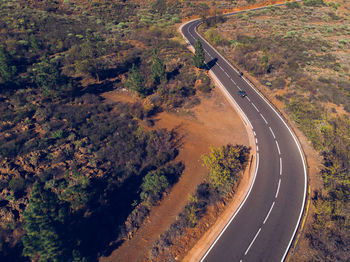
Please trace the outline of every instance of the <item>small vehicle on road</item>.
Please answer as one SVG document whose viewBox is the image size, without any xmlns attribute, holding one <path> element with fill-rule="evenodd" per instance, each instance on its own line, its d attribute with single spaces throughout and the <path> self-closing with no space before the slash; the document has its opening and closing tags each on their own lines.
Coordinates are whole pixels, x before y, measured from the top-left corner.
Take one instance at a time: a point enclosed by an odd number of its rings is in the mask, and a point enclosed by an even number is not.
<svg viewBox="0 0 350 262">
<path fill-rule="evenodd" d="M 243 72 L 239 70 L 239 74 L 241 78 L 243 76 Z"/>
<path fill-rule="evenodd" d="M 243 98 L 247 96 L 246 92 L 242 90 L 240 90 L 239 92 L 238 90 L 238 95 L 242 97 Z"/>
</svg>

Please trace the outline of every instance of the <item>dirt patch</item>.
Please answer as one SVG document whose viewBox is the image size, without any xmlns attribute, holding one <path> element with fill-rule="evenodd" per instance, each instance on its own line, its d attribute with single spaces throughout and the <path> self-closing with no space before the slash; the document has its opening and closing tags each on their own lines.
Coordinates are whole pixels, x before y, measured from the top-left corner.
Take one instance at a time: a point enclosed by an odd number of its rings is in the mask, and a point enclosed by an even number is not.
<svg viewBox="0 0 350 262">
<path fill-rule="evenodd" d="M 185 170 L 179 181 L 164 198 L 158 206 L 154 207 L 143 225 L 134 235 L 131 239 L 126 241 L 108 257 L 101 257 L 99 261 L 143 261 L 148 251 L 161 233 L 165 232 L 176 219 L 177 216 L 188 202 L 188 196 L 194 192 L 196 187 L 207 178 L 207 170 L 202 164 L 200 157 L 203 153 L 208 153 L 210 146 L 221 146 L 229 143 L 236 144 L 242 144 L 248 146 L 248 138 L 245 127 L 240 118 L 234 110 L 221 94 L 218 90 L 214 89 L 210 97 L 201 97 L 201 104 L 190 110 L 180 110 L 175 113 L 163 112 L 157 115 L 154 120 L 156 128 L 176 129 L 179 135 L 183 137 L 179 155 L 176 160 L 181 161 L 185 164 Z M 104 97 L 114 101 L 125 101 L 125 93 L 110 92 L 103 95 Z"/>
</svg>

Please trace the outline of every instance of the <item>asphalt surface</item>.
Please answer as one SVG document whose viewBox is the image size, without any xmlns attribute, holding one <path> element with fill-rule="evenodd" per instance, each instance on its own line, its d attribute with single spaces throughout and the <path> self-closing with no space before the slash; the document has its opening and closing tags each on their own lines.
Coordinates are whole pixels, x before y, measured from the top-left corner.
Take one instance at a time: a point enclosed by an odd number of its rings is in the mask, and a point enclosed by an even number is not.
<svg viewBox="0 0 350 262">
<path fill-rule="evenodd" d="M 202 259 L 202 261 L 213 261 L 218 262 L 233 261 L 264 261 L 271 262 L 284 260 L 300 221 L 306 195 L 306 169 L 302 154 L 295 137 L 277 112 L 242 76 L 213 48 L 198 35 L 196 28 L 201 23 L 198 19 L 184 25 L 181 30 L 190 45 L 194 46 L 195 39 L 200 39 L 206 54 L 206 63 L 209 64 L 211 70 L 230 94 L 249 120 L 247 124 L 251 125 L 254 133 L 257 150 L 257 168 L 255 180 L 246 200 L 227 227 L 215 241 Z M 244 90 L 248 96 L 243 98 L 238 94 L 239 90 Z"/>
</svg>

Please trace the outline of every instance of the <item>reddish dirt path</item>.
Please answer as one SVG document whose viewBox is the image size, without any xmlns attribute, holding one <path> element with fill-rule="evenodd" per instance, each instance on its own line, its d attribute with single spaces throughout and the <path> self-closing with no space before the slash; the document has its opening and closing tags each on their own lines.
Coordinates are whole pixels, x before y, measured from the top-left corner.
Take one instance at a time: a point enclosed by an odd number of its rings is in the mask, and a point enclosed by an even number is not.
<svg viewBox="0 0 350 262">
<path fill-rule="evenodd" d="M 143 261 L 148 251 L 160 234 L 167 230 L 170 225 L 175 221 L 177 215 L 182 211 L 188 200 L 188 195 L 193 193 L 195 189 L 207 176 L 207 171 L 202 165 L 200 158 L 201 155 L 208 152 L 210 146 L 217 146 L 229 143 L 236 144 L 243 144 L 248 146 L 248 139 L 245 128 L 240 118 L 221 94 L 219 90 L 214 90 L 210 98 L 202 98 L 201 104 L 192 109 L 191 112 L 182 111 L 176 114 L 164 112 L 160 114 L 156 117 L 156 128 L 164 128 L 171 129 L 176 128 L 179 134 L 183 136 L 183 143 L 176 161 L 182 161 L 185 165 L 185 170 L 177 184 L 173 187 L 171 191 L 163 200 L 160 205 L 153 208 L 147 220 L 135 234 L 133 238 L 125 242 L 108 257 L 99 258 L 101 262 L 110 261 Z M 111 92 L 104 95 L 105 97 L 115 101 L 125 100 L 125 95 Z"/>
<path fill-rule="evenodd" d="M 222 13 L 220 14 L 225 14 L 239 11 L 248 10 L 266 6 L 280 4 L 286 3 L 290 1 L 291 0 L 265 0 L 267 1 L 260 2 L 255 4 L 240 6 L 230 9 L 209 9 L 209 10 L 208 16 L 212 16 Z M 200 18 L 200 15 L 192 15 L 192 16 L 182 19 L 182 23 L 189 21 L 193 19 Z"/>
</svg>

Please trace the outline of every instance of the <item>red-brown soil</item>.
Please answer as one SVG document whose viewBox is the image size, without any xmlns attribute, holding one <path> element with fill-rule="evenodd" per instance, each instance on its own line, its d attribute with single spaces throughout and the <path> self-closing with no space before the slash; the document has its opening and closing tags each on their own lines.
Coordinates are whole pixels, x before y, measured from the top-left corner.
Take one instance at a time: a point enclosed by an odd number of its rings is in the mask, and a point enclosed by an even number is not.
<svg viewBox="0 0 350 262">
<path fill-rule="evenodd" d="M 182 142 L 177 161 L 182 161 L 185 165 L 185 170 L 179 181 L 164 198 L 159 205 L 153 208 L 149 216 L 141 227 L 134 235 L 131 239 L 126 241 L 108 257 L 101 257 L 99 261 L 143 261 L 148 251 L 160 234 L 166 231 L 171 224 L 175 221 L 176 217 L 182 210 L 188 201 L 188 196 L 193 193 L 198 184 L 204 181 L 207 176 L 207 170 L 202 164 L 200 157 L 203 153 L 208 153 L 210 146 L 218 146 L 230 143 L 248 145 L 248 138 L 245 127 L 237 114 L 221 94 L 218 90 L 214 89 L 210 97 L 201 97 L 201 104 L 189 110 L 183 109 L 176 113 L 164 112 L 157 115 L 154 120 L 157 128 L 176 129 L 179 135 L 183 137 Z M 104 97 L 114 101 L 126 101 L 130 102 L 130 95 L 119 92 L 104 93 Z"/>
</svg>

